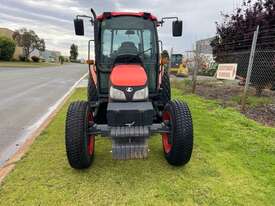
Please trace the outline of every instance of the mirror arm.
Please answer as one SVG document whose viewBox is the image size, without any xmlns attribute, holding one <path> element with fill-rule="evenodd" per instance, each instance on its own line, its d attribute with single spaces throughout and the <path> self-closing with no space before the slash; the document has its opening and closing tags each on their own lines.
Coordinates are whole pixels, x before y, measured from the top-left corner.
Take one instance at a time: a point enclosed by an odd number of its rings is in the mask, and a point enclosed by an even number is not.
<svg viewBox="0 0 275 206">
<path fill-rule="evenodd" d="M 176 19 L 178 22 L 178 17 L 164 17 L 161 19 L 162 20 L 158 22 L 162 27 L 164 22 L 165 23 L 164 19 L 165 20 Z"/>
<path fill-rule="evenodd" d="M 76 17 L 77 19 L 82 18 L 87 18 L 91 20 L 89 21 L 93 24 L 91 25 L 94 25 L 94 18 L 90 16 L 86 15 L 77 15 Z"/>
</svg>

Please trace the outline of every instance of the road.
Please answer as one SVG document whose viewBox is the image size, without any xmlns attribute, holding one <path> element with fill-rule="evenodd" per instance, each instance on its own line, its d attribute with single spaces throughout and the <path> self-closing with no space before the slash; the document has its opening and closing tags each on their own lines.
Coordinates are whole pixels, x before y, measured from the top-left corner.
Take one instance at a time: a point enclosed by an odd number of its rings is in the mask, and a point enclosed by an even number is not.
<svg viewBox="0 0 275 206">
<path fill-rule="evenodd" d="M 24 142 L 27 135 L 30 131 L 43 117 L 50 110 L 52 106 L 56 104 L 87 71 L 87 65 L 75 64 L 70 64 L 60 67 L 30 68 L 6 68 L 0 67 L 0 165 L 2 165 Z"/>
</svg>

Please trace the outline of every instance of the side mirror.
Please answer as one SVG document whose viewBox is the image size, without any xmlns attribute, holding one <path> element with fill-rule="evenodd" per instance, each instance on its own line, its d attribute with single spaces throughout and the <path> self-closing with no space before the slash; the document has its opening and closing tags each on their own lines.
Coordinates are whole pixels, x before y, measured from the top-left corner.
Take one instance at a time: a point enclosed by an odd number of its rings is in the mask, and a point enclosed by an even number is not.
<svg viewBox="0 0 275 206">
<path fill-rule="evenodd" d="M 78 35 L 82 35 L 83 37 L 84 33 L 84 24 L 83 19 L 77 19 L 79 18 L 75 19 L 74 20 L 75 34 Z"/>
<path fill-rule="evenodd" d="M 182 21 L 180 21 L 176 20 L 178 21 L 173 21 L 172 25 L 173 35 L 175 37 L 183 36 L 182 35 Z"/>
</svg>

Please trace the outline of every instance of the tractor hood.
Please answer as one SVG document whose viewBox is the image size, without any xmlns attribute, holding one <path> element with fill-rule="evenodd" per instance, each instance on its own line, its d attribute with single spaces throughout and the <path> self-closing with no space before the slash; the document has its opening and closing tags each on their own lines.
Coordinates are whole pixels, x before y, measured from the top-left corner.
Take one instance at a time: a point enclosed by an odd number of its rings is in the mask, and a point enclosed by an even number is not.
<svg viewBox="0 0 275 206">
<path fill-rule="evenodd" d="M 141 87 L 146 86 L 147 82 L 147 77 L 146 73 L 144 69 L 141 65 L 137 64 L 119 64 L 114 67 L 111 73 L 110 78 L 111 83 L 113 86 L 122 87 Z"/>
</svg>

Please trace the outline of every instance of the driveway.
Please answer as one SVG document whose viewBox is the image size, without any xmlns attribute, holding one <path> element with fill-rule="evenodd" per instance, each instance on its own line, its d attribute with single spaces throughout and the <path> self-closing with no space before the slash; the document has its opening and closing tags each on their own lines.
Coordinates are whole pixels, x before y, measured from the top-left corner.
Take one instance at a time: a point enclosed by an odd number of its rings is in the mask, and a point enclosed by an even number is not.
<svg viewBox="0 0 275 206">
<path fill-rule="evenodd" d="M 77 64 L 70 64 L 59 67 L 31 68 L 6 68 L 0 67 L 0 165 L 2 164 L 23 144 L 27 137 L 27 135 L 41 119 L 70 89 L 87 71 L 87 65 Z"/>
</svg>

